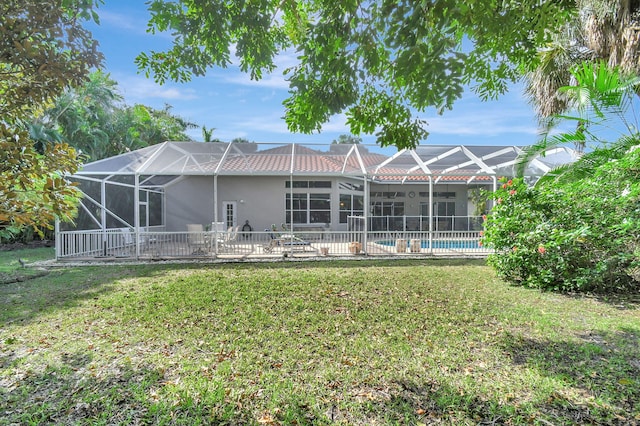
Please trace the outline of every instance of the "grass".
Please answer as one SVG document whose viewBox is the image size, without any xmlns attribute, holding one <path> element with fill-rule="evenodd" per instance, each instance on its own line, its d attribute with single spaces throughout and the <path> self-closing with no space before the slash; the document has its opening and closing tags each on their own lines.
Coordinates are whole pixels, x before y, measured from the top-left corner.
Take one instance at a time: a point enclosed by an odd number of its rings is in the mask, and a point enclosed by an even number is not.
<svg viewBox="0 0 640 426">
<path fill-rule="evenodd" d="M 611 300 L 544 293 L 508 286 L 494 278 L 493 272 L 480 261 L 426 260 L 422 261 L 292 262 L 270 264 L 103 266 L 53 270 L 48 276 L 0 285 L 0 408 L 0 424 L 345 424 L 352 425 L 389 424 L 632 424 L 640 422 L 640 313 L 638 303 L 630 298 Z M 9 258 L 1 254 L 0 265 Z"/>
<path fill-rule="evenodd" d="M 5 251 L 0 251 L 0 285 L 8 283 L 27 280 L 39 276 L 45 275 L 45 271 L 31 268 L 24 268 L 20 263 L 20 259 L 27 264 L 39 261 L 50 259 L 54 257 L 54 248 L 41 247 L 41 248 Z"/>
</svg>

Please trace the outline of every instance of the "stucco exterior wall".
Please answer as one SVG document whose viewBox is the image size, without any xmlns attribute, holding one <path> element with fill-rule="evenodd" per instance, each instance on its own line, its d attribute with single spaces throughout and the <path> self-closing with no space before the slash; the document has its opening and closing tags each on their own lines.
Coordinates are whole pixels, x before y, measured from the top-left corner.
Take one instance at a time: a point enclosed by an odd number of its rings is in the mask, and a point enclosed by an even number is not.
<svg viewBox="0 0 640 426">
<path fill-rule="evenodd" d="M 285 185 L 289 178 L 284 176 L 219 176 L 217 181 L 218 193 L 218 221 L 225 221 L 224 202 L 234 202 L 236 209 L 237 225 L 243 226 L 247 219 L 255 232 L 270 228 L 273 223 L 279 226 L 286 221 L 285 206 L 285 196 L 292 190 Z M 186 223 L 200 223 L 205 226 L 214 221 L 214 178 L 210 176 L 188 176 L 166 187 L 166 226 L 168 231 L 186 231 Z M 370 202 L 391 201 L 404 202 L 404 215 L 409 216 L 421 216 L 421 204 L 428 204 L 429 198 L 423 193 L 428 193 L 429 186 L 424 184 L 387 185 L 370 184 L 370 192 L 400 192 L 405 194 L 392 199 L 372 195 Z M 328 180 L 332 182 L 331 188 L 305 189 L 294 188 L 292 192 L 331 193 L 331 230 L 345 230 L 348 225 L 339 223 L 340 193 L 350 193 L 340 188 L 339 181 L 350 181 L 346 178 L 310 177 L 297 176 L 294 180 Z M 434 186 L 434 193 L 455 192 L 455 197 L 434 197 L 434 202 L 455 202 L 455 215 L 462 216 L 474 213 L 468 198 L 468 186 L 463 184 L 438 184 Z M 409 192 L 413 192 L 414 196 L 410 197 Z"/>
<path fill-rule="evenodd" d="M 285 219 L 285 201 L 284 197 L 286 177 L 256 176 L 220 176 L 218 180 L 218 201 L 219 205 L 218 216 L 219 222 L 224 220 L 222 206 L 224 201 L 235 201 L 237 208 L 237 224 L 242 226 L 247 219 L 255 232 L 270 228 L 274 222 L 279 226 Z"/>
<path fill-rule="evenodd" d="M 165 188 L 165 220 L 166 230 L 172 232 L 183 232 L 187 230 L 186 224 L 206 224 L 212 222 L 214 205 L 213 200 L 213 177 L 209 176 L 189 176 L 172 183 Z"/>
</svg>

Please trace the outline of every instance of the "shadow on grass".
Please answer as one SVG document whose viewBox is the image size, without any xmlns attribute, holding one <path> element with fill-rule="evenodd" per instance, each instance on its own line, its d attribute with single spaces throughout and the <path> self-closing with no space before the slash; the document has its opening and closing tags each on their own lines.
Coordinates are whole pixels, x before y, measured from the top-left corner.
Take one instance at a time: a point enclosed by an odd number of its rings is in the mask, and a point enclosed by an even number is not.
<svg viewBox="0 0 640 426">
<path fill-rule="evenodd" d="M 619 332 L 599 331 L 579 336 L 575 341 L 561 341 L 541 340 L 520 336 L 506 336 L 502 343 L 504 349 L 514 364 L 534 369 L 541 374 L 563 382 L 572 389 L 571 393 L 550 395 L 546 405 L 538 408 L 556 418 L 582 423 L 605 424 L 637 424 L 640 413 L 640 329 L 624 329 Z"/>
<path fill-rule="evenodd" d="M 19 377 L 0 379 L 0 406 L 5 407 L 0 424 L 195 424 L 250 424 L 249 417 L 225 405 L 224 398 L 217 400 L 196 402 L 187 398 L 162 398 L 157 395 L 163 393 L 162 389 L 168 382 L 164 379 L 162 370 L 146 367 L 133 368 L 130 364 L 116 364 L 98 369 L 90 365 L 92 358 L 90 353 L 63 354 L 59 363 L 48 364 L 39 373 L 23 366 Z M 23 364 L 29 360 L 20 360 Z"/>
<path fill-rule="evenodd" d="M 160 380 L 160 372 L 148 369 L 134 370 L 130 367 L 121 368 L 115 367 L 104 373 L 88 368 L 93 356 L 89 353 L 62 354 L 59 362 L 49 364 L 43 367 L 33 367 L 29 365 L 29 357 L 21 357 L 7 353 L 3 368 L 8 368 L 8 363 L 19 362 L 20 368 L 18 373 L 9 378 L 4 378 L 0 398 L 0 405 L 8 408 L 4 414 L 5 424 L 88 424 L 99 421 L 117 424 L 131 418 L 140 418 L 146 415 L 147 410 L 140 398 L 147 391 Z"/>
<path fill-rule="evenodd" d="M 540 424 L 571 425 L 578 424 L 635 425 L 640 424 L 640 329 L 627 329 L 619 332 L 599 332 L 581 336 L 575 341 L 551 341 L 506 335 L 499 344 L 514 365 L 528 368 L 538 374 L 554 379 L 555 387 L 542 401 L 524 401 L 515 395 L 496 399 L 483 394 L 470 392 L 460 387 L 426 378 L 422 380 L 402 379 L 395 381 L 395 389 L 385 398 L 379 398 L 369 404 L 370 415 L 376 423 L 391 424 L 456 424 L 490 425 L 513 424 Z"/>
<path fill-rule="evenodd" d="M 490 398 L 485 395 L 470 393 L 446 384 L 442 384 L 400 381 L 401 390 L 376 407 L 372 407 L 372 411 L 379 414 L 375 417 L 382 418 L 389 424 L 439 424 L 443 421 L 447 424 L 499 425 L 510 424 L 542 424 L 565 425 L 583 424 L 632 425 L 637 424 L 638 406 L 634 412 L 632 407 L 638 396 L 638 391 L 608 393 L 609 404 L 599 403 L 589 399 L 578 401 L 574 398 L 560 393 L 552 393 L 544 403 L 530 404 L 519 402 L 505 402 Z"/>
<path fill-rule="evenodd" d="M 439 423 L 445 419 L 445 424 L 499 425 L 504 424 L 523 424 L 530 423 L 530 419 L 514 405 L 505 405 L 482 396 L 470 394 L 446 384 L 440 384 L 433 382 L 419 382 L 402 380 L 396 383 L 400 388 L 397 394 L 393 395 L 382 408 L 385 413 L 385 420 L 393 423 L 430 424 Z"/>
<path fill-rule="evenodd" d="M 84 300 L 95 298 L 109 291 L 116 280 L 125 277 L 138 277 L 145 276 L 150 270 L 142 267 L 112 266 L 110 267 L 92 267 L 55 269 L 45 276 L 18 282 L 0 285 L 0 327 L 12 323 L 18 322 L 24 324 L 29 322 L 44 314 L 53 312 L 60 309 L 68 309 L 76 306 Z"/>
<path fill-rule="evenodd" d="M 565 293 L 565 296 L 580 300 L 585 299 L 593 299 L 599 301 L 597 302 L 605 303 L 619 310 L 636 310 L 640 309 L 640 293 L 636 292 L 637 293 L 615 293 L 603 294 L 591 293 L 587 294 L 571 293 Z"/>
</svg>

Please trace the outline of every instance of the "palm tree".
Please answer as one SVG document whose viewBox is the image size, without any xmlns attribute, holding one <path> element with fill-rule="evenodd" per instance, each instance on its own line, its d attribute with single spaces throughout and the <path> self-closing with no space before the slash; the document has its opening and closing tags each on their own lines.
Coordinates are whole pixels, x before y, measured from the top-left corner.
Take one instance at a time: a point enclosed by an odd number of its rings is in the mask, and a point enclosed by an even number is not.
<svg viewBox="0 0 640 426">
<path fill-rule="evenodd" d="M 59 130 L 60 129 L 50 127 L 37 118 L 31 121 L 26 123 L 26 127 L 29 134 L 29 138 L 34 141 L 34 146 L 37 152 L 43 154 L 47 145 L 63 142 L 63 137 Z"/>
<path fill-rule="evenodd" d="M 565 111 L 570 107 L 569 98 L 559 91 L 560 87 L 571 85 L 571 68 L 585 60 L 594 61 L 604 60 L 609 67 L 618 67 L 622 72 L 640 74 L 640 2 L 633 0 L 576 0 L 577 13 L 573 20 L 557 33 L 554 42 L 540 52 L 539 66 L 525 76 L 525 92 L 542 123 L 546 125 L 546 120 L 554 115 Z"/>
<path fill-rule="evenodd" d="M 109 118 L 118 107 L 123 98 L 117 91 L 117 84 L 109 75 L 99 71 L 90 74 L 88 81 L 83 85 L 65 92 L 56 99 L 53 106 L 34 122 L 42 123 L 52 129 L 59 129 L 64 140 L 93 161 L 109 155 L 109 137 L 108 130 L 104 124 L 110 122 Z"/>
<path fill-rule="evenodd" d="M 89 79 L 84 85 L 65 92 L 56 98 L 52 107 L 26 125 L 32 137 L 42 149 L 48 141 L 64 140 L 89 159 L 93 161 L 169 140 L 190 140 L 185 130 L 198 126 L 172 113 L 172 107 L 167 104 L 161 110 L 142 105 L 127 106 L 122 103 L 123 97 L 119 94 L 116 81 L 112 80 L 108 74 L 98 71 L 91 74 Z"/>
<path fill-rule="evenodd" d="M 202 133 L 204 141 L 205 142 L 211 142 L 215 141 L 212 139 L 213 132 L 217 129 L 215 128 L 213 128 L 207 129 L 203 124 L 202 129 Z"/>
<path fill-rule="evenodd" d="M 576 126 L 574 131 L 557 134 L 550 133 L 550 128 L 547 128 L 540 142 L 524 150 L 519 159 L 517 170 L 519 176 L 523 174 L 527 164 L 536 156 L 551 148 L 569 143 L 584 148 L 587 142 L 606 148 L 594 154 L 590 154 L 585 161 L 580 162 L 578 167 L 582 168 L 582 172 L 574 173 L 574 167 L 570 165 L 558 170 L 553 171 L 551 176 L 559 176 L 570 172 L 574 177 L 588 173 L 588 166 L 595 160 L 600 160 L 609 153 L 613 155 L 625 150 L 637 143 L 639 136 L 637 118 L 631 117 L 637 122 L 631 122 L 627 113 L 632 107 L 633 101 L 637 99 L 637 91 L 640 84 L 640 79 L 637 75 L 625 73 L 618 67 L 610 68 L 603 60 L 597 63 L 586 61 L 571 70 L 572 79 L 578 84 L 560 88 L 559 92 L 565 95 L 569 103 L 574 106 L 578 114 L 577 116 L 559 115 L 552 117 L 554 124 L 561 120 L 575 122 Z M 611 143 L 603 139 L 597 131 L 603 129 L 625 129 L 615 142 Z M 612 125 L 613 120 L 619 123 Z"/>
</svg>

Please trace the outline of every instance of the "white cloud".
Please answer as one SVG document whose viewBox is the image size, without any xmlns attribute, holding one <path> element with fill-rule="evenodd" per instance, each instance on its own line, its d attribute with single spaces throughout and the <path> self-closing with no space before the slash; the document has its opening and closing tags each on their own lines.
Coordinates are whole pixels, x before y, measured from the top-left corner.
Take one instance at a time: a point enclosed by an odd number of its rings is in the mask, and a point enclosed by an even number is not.
<svg viewBox="0 0 640 426">
<path fill-rule="evenodd" d="M 263 115 L 261 116 L 256 116 L 237 121 L 230 123 L 230 127 L 240 129 L 250 129 L 254 132 L 264 132 L 281 134 L 290 133 L 283 118 L 271 115 Z"/>
<path fill-rule="evenodd" d="M 166 85 L 160 85 L 149 79 L 139 76 L 122 76 L 117 78 L 120 89 L 128 102 L 136 102 L 143 103 L 147 100 L 152 99 L 157 99 L 169 101 L 182 100 L 193 100 L 199 97 L 196 91 L 192 88 L 180 88 L 176 86 Z"/>
<path fill-rule="evenodd" d="M 168 46 L 168 42 L 173 41 L 174 38 L 169 31 L 156 32 L 152 34 L 147 31 L 149 22 L 151 16 L 145 7 L 140 7 L 137 5 L 132 5 L 130 9 L 112 5 L 108 3 L 97 9 L 100 19 L 100 27 L 120 33 L 124 32 L 129 34 L 132 38 L 146 37 L 147 43 L 154 45 L 161 44 L 163 49 Z M 107 10 L 109 8 L 117 8 L 124 12 L 114 12 Z"/>
<path fill-rule="evenodd" d="M 246 119 L 232 123 L 228 123 L 232 126 L 243 129 L 250 129 L 253 131 L 261 131 L 279 134 L 287 134 L 291 133 L 287 127 L 284 118 L 274 115 L 263 115 Z M 349 129 L 346 125 L 346 117 L 342 114 L 331 118 L 330 121 L 322 126 L 321 133 L 349 133 Z"/>
<path fill-rule="evenodd" d="M 260 100 L 263 102 L 269 101 L 275 98 L 276 97 L 276 93 L 275 91 L 271 91 L 269 94 L 261 97 Z"/>
<path fill-rule="evenodd" d="M 227 83 L 256 87 L 279 89 L 289 89 L 289 84 L 281 73 L 279 75 L 277 70 L 270 74 L 264 75 L 261 80 L 252 80 L 248 74 L 240 71 L 236 73 L 223 77 Z"/>
<path fill-rule="evenodd" d="M 493 111 L 484 112 L 480 111 L 476 111 L 461 115 L 449 115 L 446 113 L 442 116 L 423 117 L 428 123 L 427 130 L 432 134 L 439 134 L 469 136 L 495 136 L 513 133 L 522 133 L 532 135 L 538 134 L 538 128 L 533 118 L 529 116 L 517 113 L 513 114 L 507 112 Z"/>
<path fill-rule="evenodd" d="M 146 34 L 148 16 L 141 16 L 138 11 L 136 14 L 127 14 L 110 12 L 99 7 L 97 10 L 100 18 L 100 25 L 135 33 L 137 35 Z"/>
<path fill-rule="evenodd" d="M 263 77 L 259 80 L 252 80 L 249 73 L 242 72 L 239 68 L 239 60 L 236 56 L 236 50 L 234 45 L 230 47 L 231 66 L 225 71 L 212 77 L 220 79 L 228 83 L 254 87 L 258 88 L 289 89 L 289 83 L 286 81 L 283 73 L 285 69 L 295 66 L 298 62 L 297 55 L 292 51 L 287 51 L 279 53 L 274 59 L 274 63 L 276 67 L 272 73 L 263 73 Z"/>
<path fill-rule="evenodd" d="M 322 132 L 335 132 L 347 134 L 351 132 L 350 131 L 346 123 L 347 118 L 345 114 L 339 114 L 332 117 L 329 122 L 324 124 L 322 127 Z"/>
</svg>

